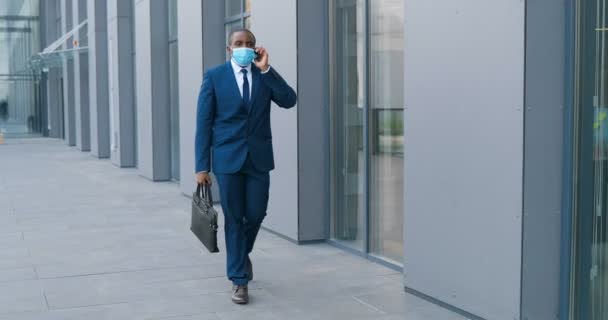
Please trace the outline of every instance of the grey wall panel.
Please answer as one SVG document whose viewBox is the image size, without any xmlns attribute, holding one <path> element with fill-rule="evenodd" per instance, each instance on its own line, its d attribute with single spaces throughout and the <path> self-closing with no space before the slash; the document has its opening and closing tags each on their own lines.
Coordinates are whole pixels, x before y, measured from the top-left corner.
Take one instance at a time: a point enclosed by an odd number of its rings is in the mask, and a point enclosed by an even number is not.
<svg viewBox="0 0 608 320">
<path fill-rule="evenodd" d="M 191 195 L 196 184 L 194 172 L 194 140 L 196 121 L 196 104 L 201 83 L 203 69 L 202 16 L 202 1 L 178 1 L 177 5 L 178 23 L 178 57 L 179 65 L 178 73 L 180 110 L 179 111 L 180 145 L 180 186 L 183 193 Z"/>
<path fill-rule="evenodd" d="M 555 30 L 565 30 L 565 1 L 545 0 L 527 1 L 526 82 L 524 189 L 524 238 L 523 253 L 522 314 L 524 319 L 552 320 L 558 318 L 560 257 L 560 225 L 563 137 L 565 38 L 562 32 L 555 32 Z"/>
<path fill-rule="evenodd" d="M 166 1 L 143 0 L 135 3 L 135 47 L 136 57 L 135 61 L 137 79 L 136 84 L 138 152 L 138 167 L 140 172 L 144 177 L 157 181 L 170 180 L 170 150 L 169 75 L 168 30 L 167 13 L 168 9 Z"/>
<path fill-rule="evenodd" d="M 297 1 L 297 3 L 298 75 L 298 155 L 299 225 L 298 232 L 300 241 L 305 241 L 325 239 L 327 235 L 327 230 L 326 222 L 329 215 L 329 156 L 328 99 L 329 95 L 328 72 L 328 44 L 327 1 L 323 0 Z"/>
<path fill-rule="evenodd" d="M 420 0 L 405 2 L 405 109 L 404 116 L 405 179 L 404 266 L 406 287 L 481 317 L 494 320 L 520 319 L 521 240 L 522 228 L 524 51 L 525 1 L 500 0 L 490 1 L 468 0 Z"/>
<path fill-rule="evenodd" d="M 151 77 L 151 37 L 150 30 L 151 26 L 150 13 L 150 0 L 144 1 L 137 1 L 134 8 L 135 24 L 135 72 L 137 76 L 137 81 L 135 87 L 136 100 L 138 104 L 136 119 L 138 128 L 137 135 L 137 146 L 138 168 L 141 174 L 149 179 L 153 179 L 154 173 L 153 163 L 152 130 L 152 101 L 151 92 L 152 88 Z"/>
<path fill-rule="evenodd" d="M 271 115 L 276 168 L 271 174 L 270 197 L 267 216 L 264 223 L 265 227 L 294 240 L 298 240 L 298 150 L 297 109 L 286 110 L 282 109 L 273 104 Z M 259 46 L 263 46 L 268 50 L 272 67 L 276 69 L 293 88 L 297 88 L 297 31 L 296 0 L 284 0 L 279 2 L 272 0 L 257 0 L 252 2 L 251 17 L 251 25 Z"/>
<path fill-rule="evenodd" d="M 107 16 L 107 0 L 88 0 L 87 8 L 88 12 L 89 64 L 89 92 L 91 136 L 91 152 L 93 156 L 100 158 L 108 158 L 110 155 L 110 131 L 109 108 L 108 69 L 108 47 Z"/>
<path fill-rule="evenodd" d="M 120 167 L 135 167 L 137 162 L 136 149 L 136 135 L 134 85 L 134 69 L 133 54 L 134 50 L 133 37 L 133 14 L 132 1 L 114 0 L 108 0 L 108 75 L 110 126 L 110 137 L 111 159 L 112 163 Z"/>
</svg>

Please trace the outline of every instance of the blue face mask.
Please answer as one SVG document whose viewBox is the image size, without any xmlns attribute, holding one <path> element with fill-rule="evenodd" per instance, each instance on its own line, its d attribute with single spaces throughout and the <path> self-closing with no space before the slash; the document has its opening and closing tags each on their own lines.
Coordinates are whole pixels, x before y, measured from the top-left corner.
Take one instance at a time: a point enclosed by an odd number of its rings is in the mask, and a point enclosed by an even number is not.
<svg viewBox="0 0 608 320">
<path fill-rule="evenodd" d="M 247 66 L 252 63 L 256 56 L 254 49 L 250 48 L 233 48 L 232 51 L 232 57 L 236 63 L 243 67 Z"/>
</svg>

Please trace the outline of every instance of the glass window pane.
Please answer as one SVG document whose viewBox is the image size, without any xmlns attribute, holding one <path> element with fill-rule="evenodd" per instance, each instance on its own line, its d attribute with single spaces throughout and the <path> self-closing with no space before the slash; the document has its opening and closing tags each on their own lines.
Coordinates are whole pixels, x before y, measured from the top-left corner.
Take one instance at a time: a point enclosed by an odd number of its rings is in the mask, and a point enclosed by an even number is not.
<svg viewBox="0 0 608 320">
<path fill-rule="evenodd" d="M 401 264 L 403 259 L 403 225 L 404 211 L 403 196 L 404 192 L 403 151 L 403 69 L 403 49 L 404 5 L 402 0 L 372 0 L 370 4 L 370 35 L 369 69 L 370 85 L 369 99 L 370 103 L 370 159 L 371 163 L 370 188 L 370 251 L 375 254 Z"/>
<path fill-rule="evenodd" d="M 234 30 L 238 29 L 242 27 L 241 21 L 239 20 L 225 25 L 226 43 L 229 44 L 229 39 L 230 33 Z M 227 56 L 228 58 L 228 54 L 227 52 Z"/>
<path fill-rule="evenodd" d="M 574 287 L 572 292 L 575 301 L 574 310 L 575 319 L 603 320 L 608 319 L 608 53 L 607 49 L 608 35 L 608 5 L 605 0 L 580 1 L 578 9 L 579 15 L 577 24 L 578 34 L 576 111 L 577 115 L 576 163 L 579 179 L 576 187 L 577 195 L 575 213 L 576 220 L 575 241 Z"/>
<path fill-rule="evenodd" d="M 238 21 L 226 24 L 225 26 L 226 38 L 226 43 L 228 43 L 230 33 L 234 30 L 242 27 L 241 22 L 240 20 Z M 227 60 L 229 58 L 230 58 L 228 53 L 226 53 Z"/>
<path fill-rule="evenodd" d="M 332 126 L 331 130 L 332 170 L 332 202 L 331 237 L 358 250 L 364 250 L 366 237 L 365 214 L 365 189 L 364 182 L 365 172 L 364 137 L 363 139 L 366 76 L 365 71 L 365 30 L 364 17 L 365 9 L 363 0 L 333 1 L 331 38 L 332 38 L 330 81 L 332 85 L 331 92 Z"/>
<path fill-rule="evenodd" d="M 250 13 L 251 11 L 251 0 L 245 0 L 245 5 L 244 12 L 246 13 Z"/>
<path fill-rule="evenodd" d="M 41 103 L 41 90 L 36 75 L 41 69 L 42 64 L 30 58 L 41 50 L 40 36 L 39 1 L 32 0 L 30 1 L 5 1 L 2 5 L 3 15 L 10 16 L 23 16 L 32 17 L 32 20 L 10 21 L 5 19 L 0 22 L 0 130 L 4 133 L 5 137 L 37 135 L 47 133 L 47 117 Z M 86 34 L 81 34 L 82 39 L 86 41 Z M 14 30 L 6 30 L 7 27 Z"/>
<path fill-rule="evenodd" d="M 230 17 L 241 14 L 242 12 L 242 0 L 225 0 L 225 7 L 226 17 Z"/>
<path fill-rule="evenodd" d="M 250 29 L 251 29 L 251 21 L 250 17 L 248 17 L 244 19 L 244 24 L 245 28 Z"/>
<path fill-rule="evenodd" d="M 226 35 L 226 40 L 228 44 L 228 42 L 230 33 L 234 30 L 238 29 L 242 27 L 241 22 L 240 20 L 239 20 L 225 25 Z"/>
</svg>

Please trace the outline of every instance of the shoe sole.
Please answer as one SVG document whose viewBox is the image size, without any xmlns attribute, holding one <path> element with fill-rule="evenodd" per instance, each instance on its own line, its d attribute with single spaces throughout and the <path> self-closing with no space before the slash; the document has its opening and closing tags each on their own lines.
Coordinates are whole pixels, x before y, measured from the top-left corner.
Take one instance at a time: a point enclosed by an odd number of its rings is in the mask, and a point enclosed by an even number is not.
<svg viewBox="0 0 608 320">
<path fill-rule="evenodd" d="M 245 300 L 241 300 L 233 298 L 232 297 L 232 301 L 233 303 L 241 305 L 246 304 L 249 302 Z"/>
</svg>

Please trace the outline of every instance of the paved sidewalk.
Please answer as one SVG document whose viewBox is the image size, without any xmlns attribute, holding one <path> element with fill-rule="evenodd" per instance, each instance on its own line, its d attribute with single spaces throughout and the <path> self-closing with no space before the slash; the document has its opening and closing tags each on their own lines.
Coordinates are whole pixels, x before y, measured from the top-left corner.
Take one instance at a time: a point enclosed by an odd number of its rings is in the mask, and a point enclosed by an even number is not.
<svg viewBox="0 0 608 320">
<path fill-rule="evenodd" d="M 175 183 L 153 183 L 139 176 L 135 169 L 118 169 L 106 160 L 99 160 L 65 145 L 62 141 L 49 139 L 10 140 L 0 147 L 0 320 L 141 320 L 296 319 L 460 320 L 465 318 L 403 292 L 401 274 L 325 244 L 298 246 L 261 230 L 253 257 L 256 279 L 251 285 L 252 302 L 246 306 L 238 306 L 230 302 L 230 285 L 224 276 L 223 240 L 220 254 L 213 255 L 206 252 L 189 232 L 189 199 L 181 195 Z"/>
</svg>

